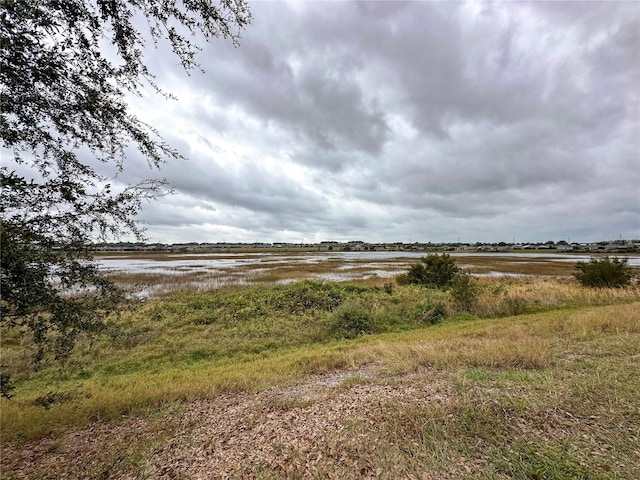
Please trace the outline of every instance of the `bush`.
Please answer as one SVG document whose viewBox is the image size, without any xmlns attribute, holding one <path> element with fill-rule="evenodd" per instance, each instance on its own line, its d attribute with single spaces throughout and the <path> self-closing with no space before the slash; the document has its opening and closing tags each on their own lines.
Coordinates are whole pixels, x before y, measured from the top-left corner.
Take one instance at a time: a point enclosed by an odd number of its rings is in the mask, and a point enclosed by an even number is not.
<svg viewBox="0 0 640 480">
<path fill-rule="evenodd" d="M 438 323 L 447 317 L 447 312 L 444 304 L 440 302 L 434 302 L 436 303 L 422 304 L 418 305 L 414 308 L 413 315 L 414 318 L 422 323 L 430 324 L 432 325 Z"/>
<path fill-rule="evenodd" d="M 371 314 L 361 305 L 352 301 L 347 301 L 334 312 L 334 328 L 339 334 L 345 338 L 354 338 L 360 335 L 373 332 L 373 323 Z"/>
<path fill-rule="evenodd" d="M 395 280 L 400 284 L 418 284 L 433 288 L 448 288 L 452 283 L 455 276 L 459 271 L 454 259 L 447 254 L 440 255 L 436 254 L 430 254 L 422 259 L 422 262 L 411 266 L 406 274 L 399 275 Z"/>
<path fill-rule="evenodd" d="M 463 312 L 471 312 L 475 309 L 480 289 L 473 278 L 467 272 L 456 274 L 453 279 L 450 292 L 457 309 Z"/>
<path fill-rule="evenodd" d="M 600 259 L 592 258 L 589 263 L 579 262 L 575 265 L 578 272 L 574 274 L 576 278 L 582 286 L 601 288 L 609 288 L 613 287 L 618 288 L 624 287 L 630 284 L 632 276 L 632 269 L 627 265 L 628 260 L 625 258 L 620 259 L 616 257 L 610 258 L 608 256 Z"/>
</svg>

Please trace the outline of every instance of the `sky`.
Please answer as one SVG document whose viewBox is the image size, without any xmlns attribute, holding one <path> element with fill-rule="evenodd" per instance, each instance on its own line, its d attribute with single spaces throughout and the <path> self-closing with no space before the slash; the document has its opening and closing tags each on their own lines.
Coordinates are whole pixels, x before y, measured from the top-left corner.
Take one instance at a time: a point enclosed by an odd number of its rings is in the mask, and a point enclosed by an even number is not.
<svg viewBox="0 0 640 480">
<path fill-rule="evenodd" d="M 156 127 L 165 139 L 189 159 L 169 161 L 156 173 L 132 151 L 122 180 L 164 176 L 175 192 L 145 205 L 140 215 L 150 242 L 309 242 L 363 240 L 369 242 L 482 242 L 591 241 L 640 237 L 640 2 L 273 2 L 249 2 L 254 20 L 241 35 L 239 48 L 223 38 L 200 44 L 199 61 L 204 72 L 184 73 L 174 55 L 162 45 L 145 51 L 145 60 L 161 87 L 178 98 L 170 101 L 150 92 L 131 100 L 131 112 Z"/>
</svg>

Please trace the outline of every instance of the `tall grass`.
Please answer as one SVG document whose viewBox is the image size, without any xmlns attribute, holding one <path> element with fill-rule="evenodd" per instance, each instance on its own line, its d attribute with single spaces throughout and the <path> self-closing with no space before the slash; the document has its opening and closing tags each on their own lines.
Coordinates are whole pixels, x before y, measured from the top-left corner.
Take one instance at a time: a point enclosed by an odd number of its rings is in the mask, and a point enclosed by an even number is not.
<svg viewBox="0 0 640 480">
<path fill-rule="evenodd" d="M 473 313 L 481 318 L 493 318 L 508 315 L 513 315 L 553 309 L 580 306 L 591 306 L 604 305 L 612 303 L 633 301 L 640 298 L 640 288 L 636 286 L 626 289 L 601 289 L 583 288 L 574 281 L 553 279 L 534 279 L 523 280 L 504 279 L 499 281 L 485 279 L 478 281 L 480 288 Z"/>
<path fill-rule="evenodd" d="M 490 368 L 545 369 L 558 360 L 554 347 L 565 336 L 580 338 L 590 335 L 624 335 L 637 333 L 637 316 L 631 305 L 618 305 L 614 310 L 558 311 L 558 307 L 578 308 L 640 300 L 639 289 L 587 290 L 565 281 L 482 281 L 477 311 L 458 316 L 449 293 L 412 286 L 395 287 L 390 294 L 378 286 L 302 282 L 278 286 L 229 287 L 210 292 L 183 292 L 150 301 L 111 320 L 110 334 L 97 340 L 80 342 L 65 366 L 45 365 L 37 372 L 32 371 L 28 354 L 30 342 L 11 331 L 2 331 L 2 362 L 18 384 L 13 401 L 2 400 L 2 441 L 37 437 L 97 418 L 117 418 L 168 403 L 212 396 L 221 392 L 258 390 L 274 383 L 286 383 L 303 375 L 379 362 L 387 372 L 404 373 L 427 368 Z M 337 326 L 340 306 L 348 303 L 367 313 L 369 334 L 349 341 Z M 450 318 L 434 327 L 424 314 L 435 305 L 446 305 Z M 542 310 L 548 313 L 487 322 L 479 317 L 498 317 Z M 513 299 L 520 299 L 516 310 Z"/>
</svg>

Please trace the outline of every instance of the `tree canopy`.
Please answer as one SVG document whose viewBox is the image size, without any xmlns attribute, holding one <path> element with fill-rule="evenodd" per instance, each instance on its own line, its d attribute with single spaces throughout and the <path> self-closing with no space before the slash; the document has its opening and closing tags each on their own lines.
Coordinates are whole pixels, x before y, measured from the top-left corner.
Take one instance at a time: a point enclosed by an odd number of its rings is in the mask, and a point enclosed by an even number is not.
<svg viewBox="0 0 640 480">
<path fill-rule="evenodd" d="M 58 356 L 69 351 L 77 334 L 99 328 L 104 314 L 112 308 L 119 297 L 117 289 L 100 274 L 87 249 L 88 243 L 100 239 L 114 238 L 126 233 L 142 238 L 142 232 L 135 218 L 143 201 L 160 193 L 164 183 L 153 180 L 118 188 L 98 167 L 107 163 L 122 172 L 128 148 L 136 148 L 153 168 L 170 158 L 180 158 L 181 154 L 164 142 L 158 132 L 128 112 L 127 95 L 140 93 L 148 84 L 160 94 L 169 96 L 158 88 L 144 61 L 145 44 L 167 42 L 186 70 L 197 67 L 198 36 L 207 41 L 219 36 L 238 44 L 240 31 L 250 23 L 251 15 L 246 0 L 223 0 L 217 4 L 207 1 L 179 0 L 3 0 L 0 15 L 0 129 L 3 164 L 0 170 L 2 193 L 0 203 L 2 255 L 2 323 L 31 333 L 39 345 L 36 359 L 40 359 L 51 345 Z"/>
</svg>

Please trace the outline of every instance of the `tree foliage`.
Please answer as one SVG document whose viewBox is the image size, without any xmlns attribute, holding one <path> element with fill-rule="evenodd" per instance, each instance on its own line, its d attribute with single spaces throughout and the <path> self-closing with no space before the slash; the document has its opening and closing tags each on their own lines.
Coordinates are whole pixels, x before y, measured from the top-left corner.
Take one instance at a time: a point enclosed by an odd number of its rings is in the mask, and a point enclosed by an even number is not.
<svg viewBox="0 0 640 480">
<path fill-rule="evenodd" d="M 252 19 L 245 0 L 222 0 L 218 5 L 208 1 L 174 0 L 4 0 L 0 12 L 0 133 L 4 160 L 0 173 L 2 192 L 0 204 L 2 255 L 2 324 L 31 333 L 39 346 L 36 361 L 50 348 L 59 356 L 67 354 L 79 333 L 100 330 L 105 313 L 115 308 L 121 293 L 100 274 L 87 249 L 89 242 L 131 234 L 143 238 L 135 217 L 143 201 L 162 193 L 163 182 L 150 181 L 124 186 L 105 175 L 104 163 L 121 172 L 128 149 L 136 149 L 155 168 L 168 158 L 180 158 L 180 154 L 165 143 L 155 130 L 127 111 L 126 95 L 139 95 L 145 83 L 160 93 L 143 59 L 144 41 L 167 42 L 186 70 L 197 67 L 195 37 L 225 37 L 237 44 L 240 32 Z"/>
<path fill-rule="evenodd" d="M 447 288 L 451 286 L 455 276 L 459 271 L 454 259 L 445 253 L 441 255 L 435 254 L 430 254 L 423 258 L 420 263 L 412 265 L 409 269 L 407 273 L 399 275 L 396 280 L 400 284 L 418 284 L 433 288 Z"/>
<path fill-rule="evenodd" d="M 618 288 L 628 286 L 632 278 L 632 271 L 628 264 L 628 260 L 625 258 L 609 257 L 607 256 L 600 259 L 592 258 L 589 263 L 579 262 L 576 265 L 577 272 L 574 274 L 577 280 L 584 286 L 600 288 Z"/>
</svg>

